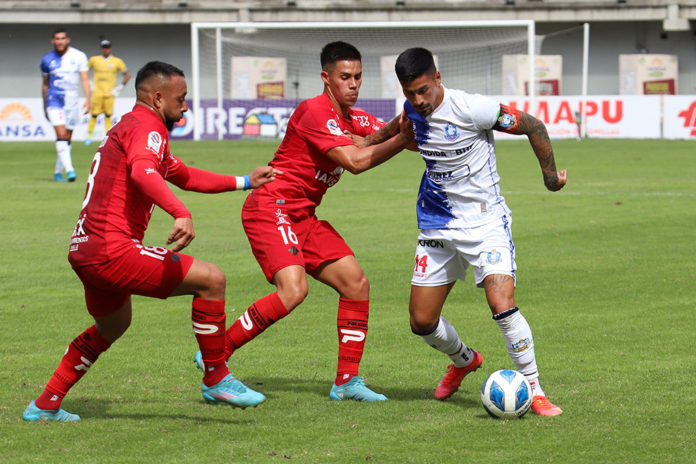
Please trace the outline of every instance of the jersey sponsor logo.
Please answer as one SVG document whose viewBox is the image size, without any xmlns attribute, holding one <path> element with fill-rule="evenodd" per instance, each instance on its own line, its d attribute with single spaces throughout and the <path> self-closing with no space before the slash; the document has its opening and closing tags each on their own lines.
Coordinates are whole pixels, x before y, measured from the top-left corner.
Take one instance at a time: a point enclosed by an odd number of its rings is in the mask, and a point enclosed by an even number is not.
<svg viewBox="0 0 696 464">
<path fill-rule="evenodd" d="M 335 119 L 329 119 L 326 124 L 327 128 L 329 132 L 330 133 L 334 135 L 341 136 L 343 135 L 343 133 Z"/>
<path fill-rule="evenodd" d="M 145 171 L 146 175 L 152 174 L 156 172 L 158 172 L 153 168 L 146 168 Z"/>
<path fill-rule="evenodd" d="M 299 248 L 298 250 L 295 246 L 291 246 L 288 250 L 291 254 L 295 256 L 299 253 Z"/>
<path fill-rule="evenodd" d="M 329 187 L 331 187 L 337 183 L 340 179 L 340 177 L 344 170 L 342 167 L 338 166 L 330 173 L 328 173 L 318 169 L 314 178 L 324 183 Z"/>
<path fill-rule="evenodd" d="M 442 172 L 432 171 L 428 170 L 427 173 L 428 178 L 435 181 L 444 180 L 451 180 L 452 178 L 453 171 L 448 171 Z"/>
<path fill-rule="evenodd" d="M 444 242 L 439 240 L 418 240 L 418 245 L 423 247 L 438 248 L 444 248 Z"/>
<path fill-rule="evenodd" d="M 357 120 L 358 124 L 362 127 L 366 127 L 370 125 L 369 117 L 365 115 L 361 115 L 355 116 L 354 114 L 353 119 Z"/>
<path fill-rule="evenodd" d="M 457 127 L 452 124 L 448 122 L 444 129 L 447 140 L 453 141 L 456 140 L 457 136 Z"/>
<path fill-rule="evenodd" d="M 502 256 L 500 252 L 494 249 L 487 253 L 487 259 L 488 263 L 492 264 L 496 264 L 500 262 L 501 260 L 501 256 Z"/>
<path fill-rule="evenodd" d="M 163 141 L 161 135 L 156 131 L 151 131 L 148 136 L 147 146 L 146 148 L 155 154 L 159 156 Z"/>
<path fill-rule="evenodd" d="M 420 149 L 419 151 L 422 157 L 445 157 L 447 156 L 447 152 L 441 151 L 436 151 Z"/>
<path fill-rule="evenodd" d="M 288 215 L 284 213 L 283 213 L 281 209 L 277 209 L 275 215 L 277 219 L 276 225 L 281 225 L 286 224 L 291 225 L 291 222 L 287 220 Z"/>
</svg>

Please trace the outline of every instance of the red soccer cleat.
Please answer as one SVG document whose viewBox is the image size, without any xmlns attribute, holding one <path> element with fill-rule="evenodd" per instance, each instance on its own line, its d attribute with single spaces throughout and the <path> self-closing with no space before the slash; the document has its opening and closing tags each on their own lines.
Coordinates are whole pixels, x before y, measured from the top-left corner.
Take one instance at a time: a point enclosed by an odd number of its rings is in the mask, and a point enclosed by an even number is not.
<svg viewBox="0 0 696 464">
<path fill-rule="evenodd" d="M 448 366 L 448 371 L 437 387 L 434 395 L 437 400 L 445 400 L 454 394 L 458 389 L 464 377 L 470 373 L 475 371 L 482 365 L 482 357 L 480 353 L 474 350 L 472 350 L 474 354 L 474 358 L 468 366 L 462 367 L 457 367 L 453 364 Z"/>
<path fill-rule="evenodd" d="M 548 400 L 546 396 L 534 396 L 532 401 L 531 408 L 532 412 L 538 415 L 550 417 L 559 415 L 563 412 L 561 408 L 553 404 Z"/>
</svg>

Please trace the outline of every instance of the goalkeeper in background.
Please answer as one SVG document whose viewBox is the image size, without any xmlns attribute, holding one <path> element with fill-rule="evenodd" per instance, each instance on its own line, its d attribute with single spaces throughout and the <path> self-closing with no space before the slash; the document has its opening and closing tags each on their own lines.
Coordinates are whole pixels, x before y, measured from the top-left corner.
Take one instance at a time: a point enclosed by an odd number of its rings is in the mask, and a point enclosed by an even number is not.
<svg viewBox="0 0 696 464">
<path fill-rule="evenodd" d="M 85 141 L 85 146 L 91 144 L 94 130 L 97 118 L 102 112 L 105 116 L 104 125 L 104 131 L 107 132 L 111 126 L 111 117 L 113 113 L 114 101 L 124 87 L 129 82 L 131 76 L 124 61 L 122 59 L 112 55 L 112 45 L 111 41 L 105 39 L 100 42 L 101 48 L 101 55 L 96 55 L 89 58 L 88 64 L 88 68 L 94 71 L 93 81 L 94 83 L 94 92 L 92 97 L 90 110 L 91 116 L 89 121 L 87 138 Z M 116 86 L 117 76 L 120 71 L 123 75 L 122 83 Z"/>
</svg>

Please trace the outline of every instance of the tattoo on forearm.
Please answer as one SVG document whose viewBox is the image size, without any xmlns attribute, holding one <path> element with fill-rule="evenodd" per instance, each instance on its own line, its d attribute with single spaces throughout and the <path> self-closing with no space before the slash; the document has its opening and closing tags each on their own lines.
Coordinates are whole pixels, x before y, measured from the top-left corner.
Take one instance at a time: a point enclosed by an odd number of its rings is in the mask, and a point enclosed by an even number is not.
<svg viewBox="0 0 696 464">
<path fill-rule="evenodd" d="M 376 132 L 367 136 L 364 140 L 366 146 L 375 145 L 383 142 L 394 136 L 399 132 L 398 117 L 396 117 L 386 124 Z"/>
<path fill-rule="evenodd" d="M 545 126 L 541 121 L 523 112 L 516 132 L 527 135 L 540 165 L 543 174 L 544 182 L 547 187 L 552 187 L 556 186 L 558 181 L 555 161 L 551 142 Z"/>
</svg>

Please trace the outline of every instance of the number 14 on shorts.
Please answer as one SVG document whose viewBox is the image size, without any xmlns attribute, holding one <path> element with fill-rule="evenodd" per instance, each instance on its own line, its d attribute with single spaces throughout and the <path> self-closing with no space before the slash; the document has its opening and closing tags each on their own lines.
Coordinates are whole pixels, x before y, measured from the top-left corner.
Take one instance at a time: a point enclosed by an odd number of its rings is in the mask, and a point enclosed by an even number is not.
<svg viewBox="0 0 696 464">
<path fill-rule="evenodd" d="M 424 254 L 425 255 L 420 256 L 416 253 L 414 264 L 414 275 L 417 276 L 422 277 L 426 275 L 427 268 L 428 264 L 428 255 Z"/>
</svg>

